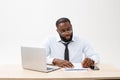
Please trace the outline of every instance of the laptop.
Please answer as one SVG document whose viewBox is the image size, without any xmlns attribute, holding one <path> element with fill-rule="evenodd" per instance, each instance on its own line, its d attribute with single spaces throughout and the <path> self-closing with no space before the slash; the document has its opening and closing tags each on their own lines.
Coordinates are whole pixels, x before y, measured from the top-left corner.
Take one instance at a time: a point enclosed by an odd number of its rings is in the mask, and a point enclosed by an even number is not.
<svg viewBox="0 0 120 80">
<path fill-rule="evenodd" d="M 21 51 L 22 61 L 22 66 L 25 70 L 26 69 L 37 71 L 46 72 L 50 72 L 56 70 L 61 68 L 56 66 L 47 65 L 46 60 L 46 49 L 45 48 L 41 48 L 29 47 L 21 47 Z"/>
</svg>

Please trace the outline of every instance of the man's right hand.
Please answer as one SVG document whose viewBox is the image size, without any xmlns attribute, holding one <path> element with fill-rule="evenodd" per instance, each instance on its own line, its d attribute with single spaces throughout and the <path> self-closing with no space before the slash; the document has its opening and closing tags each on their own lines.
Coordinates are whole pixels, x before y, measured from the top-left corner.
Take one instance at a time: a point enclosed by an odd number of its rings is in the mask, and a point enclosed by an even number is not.
<svg viewBox="0 0 120 80">
<path fill-rule="evenodd" d="M 66 60 L 56 59 L 56 57 L 53 61 L 53 64 L 63 68 L 67 68 L 65 67 L 69 68 L 72 68 L 73 66 L 74 65 L 70 62 Z"/>
</svg>

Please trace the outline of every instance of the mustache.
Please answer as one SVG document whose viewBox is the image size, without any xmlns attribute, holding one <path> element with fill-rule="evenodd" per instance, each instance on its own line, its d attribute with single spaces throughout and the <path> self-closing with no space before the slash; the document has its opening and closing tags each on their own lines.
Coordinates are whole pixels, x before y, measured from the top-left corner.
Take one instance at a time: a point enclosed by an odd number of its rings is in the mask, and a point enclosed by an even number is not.
<svg viewBox="0 0 120 80">
<path fill-rule="evenodd" d="M 73 31 L 70 36 L 70 39 L 67 40 L 64 36 L 63 38 L 59 33 L 59 35 L 62 41 L 67 42 L 71 41 L 73 36 Z"/>
</svg>

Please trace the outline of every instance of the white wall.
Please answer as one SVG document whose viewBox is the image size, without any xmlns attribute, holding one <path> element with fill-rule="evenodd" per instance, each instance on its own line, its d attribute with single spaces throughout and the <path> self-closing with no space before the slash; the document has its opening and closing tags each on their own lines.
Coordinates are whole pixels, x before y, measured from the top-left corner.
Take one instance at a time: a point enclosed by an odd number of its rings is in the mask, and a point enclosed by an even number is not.
<svg viewBox="0 0 120 80">
<path fill-rule="evenodd" d="M 0 0 L 0 64 L 16 64 L 21 63 L 21 61 L 20 46 L 24 45 L 35 46 L 39 46 L 40 44 L 48 35 L 57 34 L 56 31 L 55 22 L 58 18 L 63 17 L 69 17 L 73 25 L 74 33 L 79 35 L 84 38 L 90 41 L 93 46 L 97 51 L 99 54 L 101 58 L 101 63 L 109 63 L 114 64 L 118 66 L 120 66 L 119 60 L 120 52 L 119 48 L 120 48 L 120 19 L 120 0 Z"/>
</svg>

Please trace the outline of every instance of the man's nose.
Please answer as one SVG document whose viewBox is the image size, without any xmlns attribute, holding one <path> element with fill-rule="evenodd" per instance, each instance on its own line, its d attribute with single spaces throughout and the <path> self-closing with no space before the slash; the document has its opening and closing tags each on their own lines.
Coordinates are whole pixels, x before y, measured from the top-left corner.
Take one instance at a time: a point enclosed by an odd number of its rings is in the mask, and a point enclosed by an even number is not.
<svg viewBox="0 0 120 80">
<path fill-rule="evenodd" d="M 65 31 L 65 35 L 68 35 L 72 33 L 69 31 Z"/>
<path fill-rule="evenodd" d="M 68 29 L 67 31 L 66 29 L 65 33 L 69 33 Z"/>
</svg>

